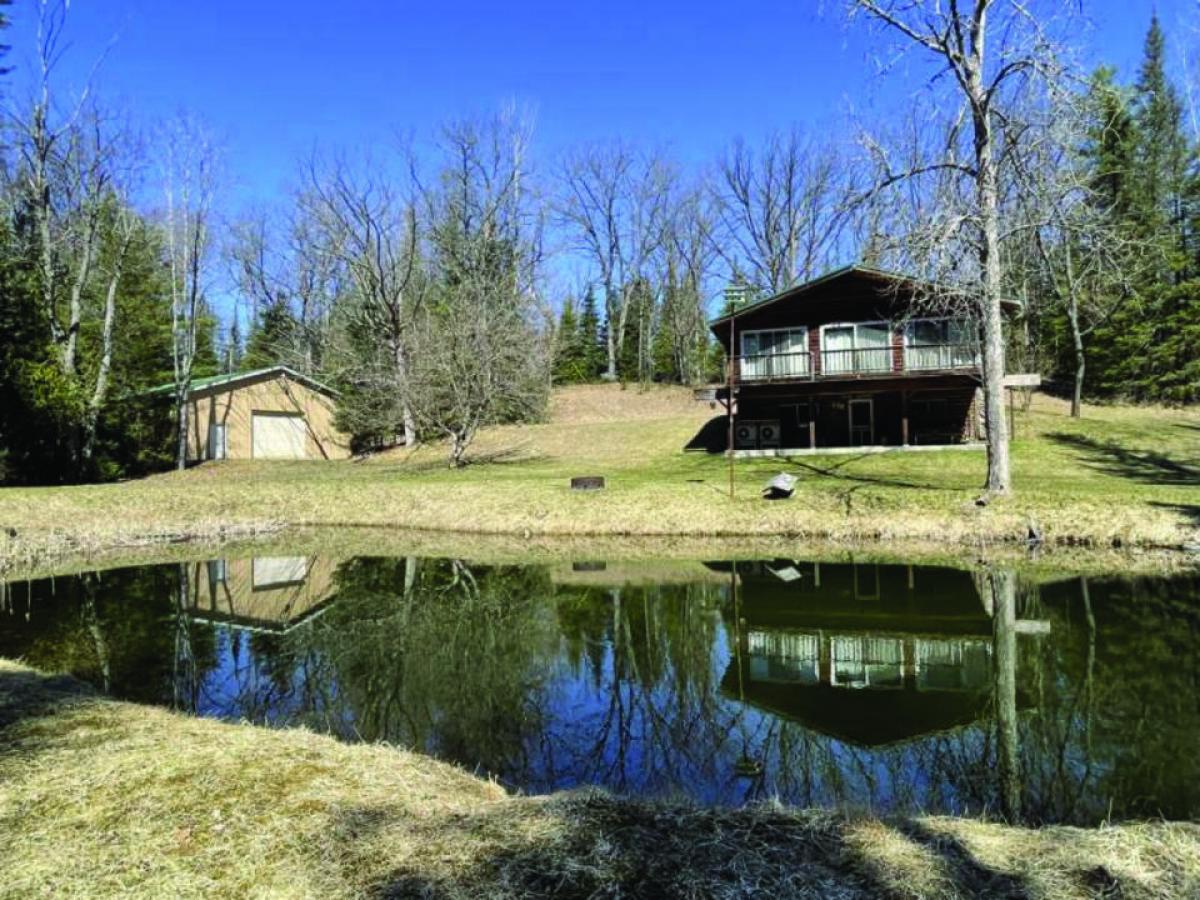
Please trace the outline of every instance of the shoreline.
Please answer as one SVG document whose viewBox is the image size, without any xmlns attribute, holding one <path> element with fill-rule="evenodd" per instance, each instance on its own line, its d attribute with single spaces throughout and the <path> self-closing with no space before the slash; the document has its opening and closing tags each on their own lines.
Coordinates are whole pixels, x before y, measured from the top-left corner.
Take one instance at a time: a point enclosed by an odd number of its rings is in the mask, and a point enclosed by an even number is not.
<svg viewBox="0 0 1200 900">
<path fill-rule="evenodd" d="M 459 557 L 481 562 L 533 563 L 599 559 L 625 560 L 725 558 L 801 558 L 833 561 L 851 558 L 873 561 L 975 567 L 991 563 L 1080 574 L 1155 573 L 1200 569 L 1200 552 L 1182 547 L 1092 547 L 1082 541 L 1032 546 L 1020 540 L 963 542 L 947 546 L 944 542 L 903 539 L 814 539 L 790 534 L 528 533 L 411 528 L 373 524 L 339 525 L 290 525 L 279 522 L 258 522 L 92 536 L 56 533 L 44 540 L 0 536 L 0 578 L 30 578 L 131 565 L 194 560 L 204 553 L 251 556 L 280 547 L 343 558 L 377 554 Z"/>
</svg>

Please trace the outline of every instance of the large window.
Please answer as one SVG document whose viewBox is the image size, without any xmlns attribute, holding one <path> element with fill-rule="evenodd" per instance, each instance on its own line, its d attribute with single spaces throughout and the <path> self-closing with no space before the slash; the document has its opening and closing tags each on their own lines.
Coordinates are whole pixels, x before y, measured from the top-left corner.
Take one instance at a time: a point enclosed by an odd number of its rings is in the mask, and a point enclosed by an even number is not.
<svg viewBox="0 0 1200 900">
<path fill-rule="evenodd" d="M 803 328 L 746 331 L 741 336 L 742 367 L 740 377 L 745 380 L 806 376 L 810 373 L 807 329 Z"/>
<path fill-rule="evenodd" d="M 972 367 L 978 365 L 978 350 L 974 327 L 968 320 L 943 318 L 915 320 L 909 323 L 906 332 L 905 369 L 946 369 Z"/>
<path fill-rule="evenodd" d="M 891 328 L 887 322 L 862 323 L 829 325 L 822 328 L 822 374 L 872 372 L 886 372 L 891 370 Z"/>
</svg>

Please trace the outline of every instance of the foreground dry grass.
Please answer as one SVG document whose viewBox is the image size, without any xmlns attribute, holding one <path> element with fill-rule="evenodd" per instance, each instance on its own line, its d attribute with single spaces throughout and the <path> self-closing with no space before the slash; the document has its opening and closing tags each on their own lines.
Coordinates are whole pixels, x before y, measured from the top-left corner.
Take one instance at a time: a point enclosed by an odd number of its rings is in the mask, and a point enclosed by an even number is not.
<svg viewBox="0 0 1200 900">
<path fill-rule="evenodd" d="M 787 897 L 1185 897 L 1200 893 L 1200 825 L 1143 823 L 1098 829 L 1052 828 L 1029 830 L 970 820 L 928 818 L 888 821 L 773 808 L 718 810 L 630 801 L 595 792 L 524 798 L 429 758 L 385 747 L 351 746 L 309 733 L 222 724 L 94 697 L 72 682 L 0 660 L 0 838 L 5 854 L 0 896 L 401 896 L 712 897 L 757 895 Z"/>
<path fill-rule="evenodd" d="M 223 463 L 119 485 L 0 490 L 0 562 L 116 546 L 267 531 L 284 526 L 376 526 L 531 536 L 634 535 L 771 536 L 843 542 L 905 540 L 965 545 L 1024 540 L 1031 522 L 1039 526 L 1052 544 L 1103 547 L 1180 547 L 1197 542 L 1200 529 L 1200 421 L 1193 411 L 1123 407 L 1088 407 L 1083 420 L 1070 420 L 1063 403 L 1039 396 L 1030 411 L 1019 414 L 1014 451 L 1016 494 L 981 508 L 974 503 L 983 479 L 985 457 L 978 451 L 873 454 L 738 462 L 736 501 L 727 497 L 727 468 L 721 456 L 681 450 L 713 412 L 681 389 L 623 390 L 613 385 L 565 389 L 555 396 L 548 424 L 487 429 L 474 448 L 474 465 L 448 472 L 439 446 L 382 455 L 366 462 Z M 801 475 L 801 487 L 791 502 L 770 504 L 758 498 L 764 479 L 782 469 Z M 610 483 L 603 493 L 571 493 L 570 476 L 603 473 Z"/>
</svg>

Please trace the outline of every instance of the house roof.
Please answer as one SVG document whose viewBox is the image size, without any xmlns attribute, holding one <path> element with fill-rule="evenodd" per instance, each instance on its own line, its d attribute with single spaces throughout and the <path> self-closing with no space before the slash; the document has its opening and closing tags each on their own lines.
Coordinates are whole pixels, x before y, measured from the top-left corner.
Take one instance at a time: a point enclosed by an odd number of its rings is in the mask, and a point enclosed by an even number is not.
<svg viewBox="0 0 1200 900">
<path fill-rule="evenodd" d="M 937 287 L 936 283 L 913 276 L 855 263 L 833 270 L 813 279 L 743 307 L 709 322 L 711 328 L 783 300 L 794 299 L 820 286 L 844 277 L 854 275 L 894 285 L 903 284 L 926 287 Z M 1002 305 L 1012 308 L 1016 308 L 1020 305 L 1014 301 L 1002 299 Z"/>
<path fill-rule="evenodd" d="M 287 366 L 278 365 L 244 372 L 237 372 L 192 379 L 189 388 L 190 393 L 217 387 L 231 386 L 244 383 L 248 383 L 279 375 L 283 375 L 292 380 L 305 385 L 314 390 L 336 397 L 339 393 L 332 388 Z M 174 381 L 149 389 L 145 393 L 149 395 L 172 393 L 176 387 Z"/>
</svg>

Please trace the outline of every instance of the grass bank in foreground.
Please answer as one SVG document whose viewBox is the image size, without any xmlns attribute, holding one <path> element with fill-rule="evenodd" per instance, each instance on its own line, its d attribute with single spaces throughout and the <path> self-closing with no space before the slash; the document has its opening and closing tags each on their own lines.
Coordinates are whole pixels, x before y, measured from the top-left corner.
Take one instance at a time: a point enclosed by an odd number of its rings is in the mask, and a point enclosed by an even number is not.
<svg viewBox="0 0 1200 900">
<path fill-rule="evenodd" d="M 524 536 L 773 536 L 826 541 L 916 541 L 962 545 L 1024 540 L 1031 522 L 1038 524 L 1051 544 L 1133 548 L 1180 547 L 1196 541 L 1200 526 L 1200 424 L 1195 413 L 1158 408 L 1088 407 L 1083 420 L 1070 419 L 1065 404 L 1039 395 L 1028 412 L 1018 412 L 1013 452 L 1016 493 L 981 507 L 974 504 L 984 478 L 985 458 L 981 451 L 900 452 L 737 462 L 735 500 L 728 499 L 728 468 L 722 456 L 682 449 L 713 412 L 683 389 L 657 387 L 644 392 L 608 384 L 557 391 L 548 424 L 492 428 L 480 435 L 467 469 L 449 471 L 441 447 L 394 452 L 363 462 L 227 462 L 117 485 L 0 490 L 0 558 L 31 560 L 42 556 L 296 526 L 377 526 Z M 758 496 L 764 480 L 782 469 L 801 476 L 798 494 L 787 502 L 767 503 Z M 606 475 L 608 489 L 584 494 L 568 490 L 571 475 Z"/>
<path fill-rule="evenodd" d="M 886 820 L 764 807 L 739 810 L 706 810 L 679 804 L 637 802 L 590 791 L 531 798 L 511 796 L 495 785 L 420 755 L 380 746 L 350 746 L 310 733 L 225 724 L 112 701 L 87 693 L 76 683 L 0 660 L 0 837 L 6 853 L 0 895 L 86 894 L 90 896 L 460 896 L 772 896 L 838 898 L 891 896 L 1174 897 L 1200 892 L 1200 825 L 1142 822 L 1092 830 L 1061 827 L 1034 830 L 943 817 Z"/>
</svg>

